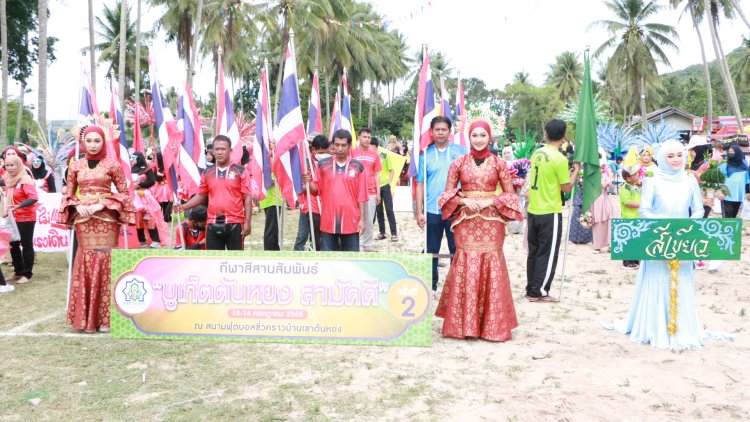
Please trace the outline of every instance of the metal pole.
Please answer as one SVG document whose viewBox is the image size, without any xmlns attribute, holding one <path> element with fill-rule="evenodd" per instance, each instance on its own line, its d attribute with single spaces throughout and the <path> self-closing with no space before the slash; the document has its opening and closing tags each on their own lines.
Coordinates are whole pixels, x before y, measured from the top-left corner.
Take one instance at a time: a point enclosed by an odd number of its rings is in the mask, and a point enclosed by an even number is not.
<svg viewBox="0 0 750 422">
<path fill-rule="evenodd" d="M 567 259 L 567 253 L 569 240 L 570 230 L 572 219 L 573 211 L 572 213 L 573 203 L 575 199 L 576 189 L 578 181 L 576 180 L 572 182 L 574 183 L 570 201 L 568 205 L 568 224 L 564 239 L 564 244 L 563 262 L 562 266 L 560 288 L 559 292 L 558 301 L 562 301 L 563 289 L 563 285 L 565 280 Z"/>
</svg>

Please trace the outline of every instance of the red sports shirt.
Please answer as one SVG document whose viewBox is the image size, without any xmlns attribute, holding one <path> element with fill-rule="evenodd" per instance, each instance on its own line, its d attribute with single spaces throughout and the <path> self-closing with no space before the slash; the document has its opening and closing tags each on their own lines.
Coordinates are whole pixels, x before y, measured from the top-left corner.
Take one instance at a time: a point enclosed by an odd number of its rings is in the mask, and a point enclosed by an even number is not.
<svg viewBox="0 0 750 422">
<path fill-rule="evenodd" d="M 208 216 L 207 223 L 214 224 L 218 215 L 224 215 L 227 223 L 244 223 L 245 218 L 244 209 L 244 195 L 251 195 L 251 177 L 249 171 L 240 165 L 232 164 L 223 171 L 219 170 L 218 166 L 213 166 L 202 175 L 198 193 L 208 195 Z"/>
<path fill-rule="evenodd" d="M 35 185 L 24 183 L 13 188 L 13 202 L 16 206 L 28 199 L 39 199 Z M 36 221 L 38 204 L 38 202 L 30 206 L 15 209 L 13 212 L 14 219 L 18 222 L 29 222 Z"/>
<path fill-rule="evenodd" d="M 375 177 L 375 173 L 382 171 L 381 161 L 378 153 L 370 148 L 364 151 L 360 148 L 353 149 L 351 155 L 362 164 L 365 170 L 366 179 L 368 194 L 371 195 L 376 195 L 379 189 L 379 180 Z"/>
<path fill-rule="evenodd" d="M 184 236 L 186 247 L 186 249 L 204 240 L 205 239 L 206 231 L 205 230 L 199 231 L 194 231 L 189 228 L 188 222 L 184 222 L 175 229 L 175 235 L 177 246 L 182 246 L 182 236 Z M 198 250 L 206 250 L 205 243 Z M 179 233 L 182 232 L 182 235 Z"/>
<path fill-rule="evenodd" d="M 357 159 L 351 159 L 343 166 L 336 163 L 334 158 L 330 157 L 320 161 L 316 170 L 318 194 L 321 200 L 321 232 L 332 234 L 350 234 L 357 233 L 359 228 L 360 214 L 359 202 L 368 202 L 368 197 L 364 167 Z"/>
</svg>

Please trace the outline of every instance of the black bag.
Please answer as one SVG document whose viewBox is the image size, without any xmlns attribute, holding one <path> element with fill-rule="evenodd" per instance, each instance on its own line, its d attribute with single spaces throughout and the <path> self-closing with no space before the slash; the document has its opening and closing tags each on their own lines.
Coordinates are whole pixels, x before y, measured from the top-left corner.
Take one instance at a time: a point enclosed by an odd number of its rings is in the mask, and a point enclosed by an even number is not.
<svg viewBox="0 0 750 422">
<path fill-rule="evenodd" d="M 216 217 L 215 223 L 211 224 L 209 228 L 213 235 L 217 237 L 223 237 L 227 236 L 228 232 L 228 228 L 226 223 L 226 219 L 224 215 L 221 215 Z"/>
</svg>

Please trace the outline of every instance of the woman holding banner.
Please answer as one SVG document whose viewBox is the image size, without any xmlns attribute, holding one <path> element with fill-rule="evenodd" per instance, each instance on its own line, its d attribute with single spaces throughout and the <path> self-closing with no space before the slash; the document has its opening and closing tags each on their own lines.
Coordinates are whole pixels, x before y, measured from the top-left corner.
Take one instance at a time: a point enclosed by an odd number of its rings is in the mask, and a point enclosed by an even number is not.
<svg viewBox="0 0 750 422">
<path fill-rule="evenodd" d="M 629 335 L 632 342 L 649 344 L 657 348 L 678 350 L 699 348 L 702 344 L 703 332 L 698 320 L 695 300 L 693 262 L 647 260 L 642 262 L 636 281 L 636 289 L 629 314 L 623 319 L 610 324 L 604 323 L 605 327 Z M 653 176 L 644 182 L 639 210 L 640 218 L 701 218 L 704 213 L 700 189 L 696 180 L 686 172 L 685 165 L 688 154 L 684 146 L 677 141 L 668 141 L 661 145 L 656 156 L 658 165 Z M 673 283 L 671 265 L 676 272 L 677 284 Z M 674 299 L 677 303 L 669 306 Z"/>
<path fill-rule="evenodd" d="M 110 306 L 111 260 L 109 251 L 102 248 L 116 248 L 118 244 L 119 225 L 133 223 L 134 207 L 128 193 L 126 180 L 119 163 L 106 157 L 105 142 L 112 142 L 101 126 L 90 126 L 84 131 L 83 140 L 85 157 L 76 161 L 70 166 L 67 184 L 64 190 L 60 211 L 59 222 L 68 226 L 75 226 L 78 243 L 78 250 L 74 258 L 67 319 L 74 329 L 89 332 L 108 332 L 110 327 L 109 310 Z M 116 192 L 112 192 L 111 185 L 115 186 Z"/>
<path fill-rule="evenodd" d="M 439 199 L 443 219 L 451 219 L 455 238 L 456 250 L 435 315 L 444 318 L 442 333 L 446 337 L 458 338 L 477 337 L 492 341 L 505 341 L 512 338 L 511 330 L 518 325 L 511 292 L 508 273 L 503 251 L 503 246 L 507 222 L 523 220 L 510 173 L 505 161 L 490 152 L 489 147 L 492 132 L 490 122 L 481 118 L 470 121 L 468 132 L 471 145 L 471 152 L 455 160 L 450 166 L 445 191 Z M 499 183 L 502 193 L 495 192 Z"/>
</svg>

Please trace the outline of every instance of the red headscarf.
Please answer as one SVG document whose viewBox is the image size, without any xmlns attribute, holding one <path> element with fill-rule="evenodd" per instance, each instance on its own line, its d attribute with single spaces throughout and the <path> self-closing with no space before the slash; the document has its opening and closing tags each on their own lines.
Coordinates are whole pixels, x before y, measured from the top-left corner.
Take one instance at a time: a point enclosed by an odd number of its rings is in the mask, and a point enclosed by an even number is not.
<svg viewBox="0 0 750 422">
<path fill-rule="evenodd" d="M 106 138 L 104 130 L 100 127 L 95 125 L 91 125 L 84 132 L 82 137 L 84 146 L 85 147 L 85 136 L 91 133 L 95 133 L 99 134 L 104 142 L 106 142 Z M 91 155 L 87 150 L 86 152 L 86 159 L 98 161 L 104 159 L 106 156 L 106 145 L 103 144 L 100 152 L 95 155 Z"/>
<path fill-rule="evenodd" d="M 3 153 L 4 158 L 5 157 L 8 150 L 13 150 L 20 159 L 25 166 L 28 167 L 27 158 L 26 154 L 16 147 L 11 145 L 11 146 L 6 147 L 6 148 Z"/>
<path fill-rule="evenodd" d="M 476 128 L 481 128 L 485 129 L 487 133 L 490 140 L 491 140 L 491 129 L 489 124 L 486 120 L 480 119 L 471 123 L 469 127 L 469 137 Z M 477 151 L 472 144 L 471 150 L 471 154 L 472 158 L 477 159 L 484 159 L 488 157 L 491 153 L 489 149 L 489 143 L 483 150 Z"/>
</svg>

